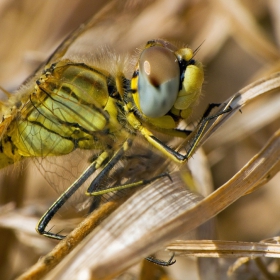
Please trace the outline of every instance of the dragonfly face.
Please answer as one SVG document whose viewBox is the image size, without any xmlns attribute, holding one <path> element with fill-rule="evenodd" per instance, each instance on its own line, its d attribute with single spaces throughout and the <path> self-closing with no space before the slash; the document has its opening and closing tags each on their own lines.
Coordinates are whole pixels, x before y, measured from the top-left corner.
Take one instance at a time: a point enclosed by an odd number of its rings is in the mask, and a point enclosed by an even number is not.
<svg viewBox="0 0 280 280">
<path fill-rule="evenodd" d="M 160 40 L 148 41 L 146 48 L 140 56 L 136 71 L 133 76 L 132 87 L 135 93 L 133 97 L 136 104 L 139 109 L 147 119 L 150 118 L 152 123 L 154 119 L 169 115 L 176 121 L 176 116 L 181 119 L 186 119 L 190 114 L 192 108 L 197 101 L 200 94 L 203 81 L 203 72 L 201 64 L 193 59 L 193 53 L 191 49 L 187 48 L 177 50 L 174 46 L 167 42 Z"/>
<path fill-rule="evenodd" d="M 58 199 L 41 219 L 37 228 L 38 232 L 52 238 L 63 239 L 62 235 L 52 233 L 44 230 L 48 223 L 54 215 L 62 206 L 92 174 L 96 174 L 85 193 L 90 196 L 98 196 L 128 188 L 144 185 L 162 175 L 154 174 L 152 178 L 142 180 L 141 173 L 123 183 L 117 177 L 125 177 L 137 168 L 114 168 L 120 160 L 127 161 L 126 166 L 135 161 L 136 156 L 142 157 L 143 164 L 150 157 L 147 153 L 131 152 L 134 142 L 139 137 L 147 140 L 146 152 L 153 147 L 164 157 L 168 157 L 178 163 L 185 162 L 191 155 L 200 135 L 198 137 L 187 154 L 183 155 L 169 147 L 160 139 L 155 136 L 155 131 L 170 136 L 186 138 L 190 131 L 176 129 L 180 120 L 188 118 L 199 97 L 203 80 L 203 70 L 201 64 L 194 60 L 192 51 L 188 48 L 178 49 L 169 43 L 162 40 L 154 40 L 148 42 L 140 57 L 131 79 L 125 76 L 121 71 L 113 74 L 99 67 L 64 59 L 47 66 L 35 84 L 31 92 L 27 92 L 21 102 L 15 103 L 11 101 L 5 112 L 13 112 L 9 114 L 4 114 L 1 126 L 1 136 L 0 168 L 29 157 L 36 158 L 55 157 L 65 155 L 79 149 L 92 151 L 95 158 L 81 175 Z M 111 185 L 104 187 L 104 180 L 115 170 L 110 180 L 116 182 Z M 138 147 L 144 147 L 142 142 Z"/>
</svg>

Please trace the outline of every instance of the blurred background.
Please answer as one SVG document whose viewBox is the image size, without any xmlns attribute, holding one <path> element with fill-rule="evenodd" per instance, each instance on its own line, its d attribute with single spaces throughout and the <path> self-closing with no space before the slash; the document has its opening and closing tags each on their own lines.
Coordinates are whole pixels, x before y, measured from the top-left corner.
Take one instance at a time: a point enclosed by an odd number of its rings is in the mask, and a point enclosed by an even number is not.
<svg viewBox="0 0 280 280">
<path fill-rule="evenodd" d="M 15 91 L 27 77 L 33 73 L 55 49 L 71 31 L 106 7 L 111 7 L 102 21 L 93 24 L 93 35 L 86 41 L 82 39 L 77 51 L 86 56 L 91 56 L 95 46 L 105 45 L 119 53 L 137 55 L 137 48 L 150 39 L 161 38 L 199 50 L 195 58 L 203 63 L 205 71 L 205 80 L 201 100 L 191 119 L 190 124 L 199 119 L 209 103 L 218 103 L 226 100 L 241 88 L 256 80 L 279 70 L 280 66 L 280 6 L 278 0 L 205 0 L 111 1 L 68 0 L 36 2 L 29 0 L 0 0 L 0 86 L 10 92 Z M 40 256 L 47 253 L 56 242 L 37 236 L 34 229 L 37 219 L 57 196 L 54 190 L 48 186 L 40 172 L 31 163 L 26 167 L 12 167 L 1 172 L 0 198 L 2 219 L 0 217 L 0 271 L 1 279 L 12 279 L 37 261 Z M 265 97 L 248 106 L 229 121 L 203 147 L 207 156 L 213 180 L 213 187 L 218 188 L 235 174 L 252 157 L 256 154 L 279 127 L 280 109 L 279 104 Z M 280 227 L 280 201 L 279 174 L 265 186 L 251 194 L 242 198 L 222 212 L 217 218 L 217 238 L 227 240 L 258 241 L 278 234 Z M 188 279 L 199 279 L 197 275 Z"/>
</svg>

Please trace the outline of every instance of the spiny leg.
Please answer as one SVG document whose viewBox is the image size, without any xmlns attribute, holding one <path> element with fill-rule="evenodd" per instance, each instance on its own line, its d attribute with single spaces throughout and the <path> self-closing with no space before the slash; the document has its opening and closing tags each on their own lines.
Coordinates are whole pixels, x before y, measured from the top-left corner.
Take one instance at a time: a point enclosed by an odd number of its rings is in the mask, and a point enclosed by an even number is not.
<svg viewBox="0 0 280 280">
<path fill-rule="evenodd" d="M 92 182 L 88 188 L 85 195 L 92 196 L 92 193 L 98 186 L 102 181 L 108 174 L 112 169 L 119 161 L 124 155 L 127 150 L 131 147 L 132 143 L 132 141 L 128 139 L 128 140 L 125 141 L 122 146 L 107 163 L 101 171 Z M 110 189 L 106 190 L 103 190 L 106 192 L 100 191 L 100 194 L 97 195 L 101 195 L 113 191 Z"/>
<path fill-rule="evenodd" d="M 104 162 L 108 160 L 109 156 L 107 152 L 103 152 L 96 160 L 92 162 L 89 166 L 77 180 L 58 198 L 41 218 L 38 223 L 36 230 L 38 233 L 50 238 L 58 239 L 60 240 L 64 238 L 65 236 L 58 234 L 53 233 L 45 230 L 48 224 L 51 220 L 53 217 L 58 211 L 65 203 L 82 185 Z"/>
<path fill-rule="evenodd" d="M 81 186 L 97 169 L 103 166 L 105 162 L 108 162 L 98 175 L 103 177 L 108 174 L 107 172 L 113 168 L 113 167 L 123 155 L 126 150 L 132 145 L 132 141 L 126 140 L 122 146 L 113 156 L 110 161 L 108 152 L 103 152 L 97 159 L 90 164 L 90 165 L 78 179 L 59 197 L 42 217 L 39 222 L 36 228 L 37 232 L 41 234 L 50 238 L 62 240 L 65 236 L 47 231 L 45 229 L 48 224 L 53 217 L 58 211 L 65 203 Z M 95 178 L 93 182 L 95 182 L 97 178 Z"/>
<path fill-rule="evenodd" d="M 160 174 L 151 178 L 152 179 L 146 179 L 131 183 L 121 185 L 106 189 L 105 190 L 95 191 L 98 186 L 99 183 L 103 180 L 104 176 L 99 176 L 100 174 L 96 177 L 96 180 L 94 180 L 88 189 L 86 193 L 87 195 L 92 196 L 98 196 L 106 194 L 110 192 L 112 192 L 130 188 L 135 187 L 144 186 L 149 184 L 158 179 L 164 177 L 168 177 L 172 182 L 172 180 L 169 174 L 167 173 L 164 173 Z"/>
<path fill-rule="evenodd" d="M 153 256 L 147 257 L 146 260 L 155 264 L 162 266 L 170 266 L 176 263 L 176 260 L 173 260 L 173 259 L 175 255 L 175 253 L 173 253 L 170 259 L 167 261 L 162 260 L 154 258 Z"/>
<path fill-rule="evenodd" d="M 199 122 L 197 127 L 198 127 L 197 131 L 195 135 L 192 139 L 186 154 L 184 155 L 178 152 L 164 143 L 152 134 L 149 130 L 144 127 L 141 127 L 140 130 L 142 134 L 147 140 L 150 143 L 164 154 L 170 158 L 174 161 L 180 163 L 182 163 L 189 159 L 192 155 L 195 149 L 203 134 L 203 133 L 209 122 L 209 121 L 217 118 L 222 115 L 231 111 L 231 107 L 229 107 L 221 112 L 209 116 L 213 108 L 219 106 L 219 104 L 210 104 L 208 108 L 205 112 L 200 122 Z"/>
<path fill-rule="evenodd" d="M 171 176 L 167 173 L 163 173 L 153 177 L 150 179 L 146 179 L 131 183 L 124 184 L 109 188 L 108 189 L 98 190 L 97 189 L 101 182 L 103 181 L 110 171 L 122 157 L 124 157 L 125 152 L 131 147 L 131 141 L 127 140 L 123 145 L 121 149 L 109 160 L 102 170 L 91 183 L 86 192 L 86 195 L 91 196 L 100 196 L 108 193 L 125 189 L 147 185 L 156 180 L 163 177 L 167 177 L 172 181 Z"/>
<path fill-rule="evenodd" d="M 185 156 L 186 159 L 189 159 L 192 155 L 197 145 L 200 140 L 207 125 L 211 120 L 216 119 L 220 116 L 231 111 L 232 109 L 233 108 L 229 107 L 221 112 L 219 112 L 213 115 L 210 115 L 210 114 L 214 107 L 218 107 L 221 104 L 211 103 L 206 110 L 201 120 L 198 124 L 198 129 L 193 139 L 192 140 L 188 150 Z"/>
</svg>

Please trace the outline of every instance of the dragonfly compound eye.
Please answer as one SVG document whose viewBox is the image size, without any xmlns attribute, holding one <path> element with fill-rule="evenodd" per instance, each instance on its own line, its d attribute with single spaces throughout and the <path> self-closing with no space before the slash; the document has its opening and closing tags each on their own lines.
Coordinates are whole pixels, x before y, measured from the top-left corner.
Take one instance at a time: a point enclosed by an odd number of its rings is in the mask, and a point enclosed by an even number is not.
<svg viewBox="0 0 280 280">
<path fill-rule="evenodd" d="M 173 106 L 177 98 L 180 80 L 180 72 L 178 60 L 174 53 L 166 48 L 159 46 L 154 46 L 144 50 L 141 55 L 139 61 L 139 74 L 138 85 L 139 103 L 141 111 L 148 117 L 154 118 L 164 116 Z"/>
</svg>

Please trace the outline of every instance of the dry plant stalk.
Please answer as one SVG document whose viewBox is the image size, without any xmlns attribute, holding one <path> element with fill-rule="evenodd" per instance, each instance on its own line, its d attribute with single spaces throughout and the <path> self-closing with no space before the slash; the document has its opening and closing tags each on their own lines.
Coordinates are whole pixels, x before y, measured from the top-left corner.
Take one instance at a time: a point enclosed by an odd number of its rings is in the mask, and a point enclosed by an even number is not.
<svg viewBox="0 0 280 280">
<path fill-rule="evenodd" d="M 122 204 L 125 199 L 121 198 L 112 202 L 108 202 L 101 207 L 90 215 L 76 228 L 49 253 L 45 256 L 40 258 L 40 260 L 32 267 L 28 271 L 21 275 L 18 279 L 40 279 L 48 273 L 52 269 L 67 255 L 91 232 L 93 228 L 94 228 L 111 213 L 121 204 Z"/>
<path fill-rule="evenodd" d="M 158 1 L 112 1 L 92 19 L 87 23 L 94 28 L 85 34 L 76 33 L 78 39 L 73 43 L 75 36 L 69 40 L 69 49 L 64 49 L 66 57 L 84 56 L 94 53 L 94 48 L 105 44 L 121 53 L 130 52 L 148 40 L 154 38 L 163 38 L 186 43 L 195 48 L 203 43 L 198 55 L 205 65 L 208 65 L 204 100 L 205 104 L 228 99 L 218 110 L 222 110 L 228 102 L 233 109 L 231 113 L 222 116 L 217 123 L 210 124 L 201 144 L 211 136 L 209 143 L 213 149 L 235 142 L 244 136 L 239 128 L 243 125 L 247 131 L 257 130 L 280 118 L 277 106 L 279 99 L 279 74 L 268 77 L 266 73 L 279 70 L 279 52 L 276 44 L 269 40 L 260 23 L 262 14 L 270 8 L 271 25 L 276 31 L 279 27 L 278 2 L 272 10 L 274 0 L 255 3 L 234 0 L 228 1 L 194 1 L 178 0 L 171 5 L 169 1 Z M 69 252 L 69 247 L 79 246 L 62 261 L 45 279 L 55 279 L 74 278 L 84 274 L 98 280 L 112 277 L 151 253 L 165 246 L 172 240 L 179 237 L 179 229 L 188 231 L 215 215 L 241 196 L 255 190 L 270 180 L 279 171 L 279 132 L 276 132 L 265 148 L 249 161 L 247 165 L 218 190 L 205 198 L 185 189 L 185 183 L 181 179 L 178 172 L 173 174 L 173 182 L 162 179 L 144 189 L 133 197 L 96 229 L 80 244 L 80 240 L 86 233 L 83 227 L 76 230 L 77 235 L 74 239 L 70 236 L 53 251 L 47 255 L 52 264 L 46 263 L 44 258 L 31 270 L 22 275 L 22 279 L 39 279 Z M 49 17 L 55 25 L 51 33 L 51 42 L 55 41 L 54 37 L 61 37 L 59 30 L 64 28 L 58 25 L 66 21 L 61 15 L 51 16 L 54 12 L 54 6 L 59 10 L 56 2 L 48 1 L 50 6 L 46 3 L 40 5 L 40 13 L 34 8 L 33 14 L 22 21 L 20 16 L 15 17 L 20 26 L 26 26 L 23 22 L 28 22 L 28 32 L 19 28 L 17 33 L 8 30 L 6 37 L 2 34 L 3 41 L 11 43 L 0 46 L 2 71 L 0 72 L 1 86 L 5 83 L 7 87 L 14 88 L 19 80 L 11 66 L 19 62 L 20 66 L 14 66 L 21 72 L 31 74 L 31 69 L 23 69 L 25 63 L 15 55 L 24 51 L 24 43 L 29 46 L 45 45 L 42 52 L 33 53 L 32 63 L 43 60 L 50 48 L 45 39 L 38 35 L 46 34 L 50 37 L 49 21 L 44 28 L 39 24 Z M 271 114 L 261 118 L 255 117 L 255 126 L 247 122 L 245 113 L 235 129 L 230 124 L 211 137 L 213 132 L 231 116 L 250 101 L 257 100 L 259 95 L 265 98 L 260 102 L 267 105 Z M 253 74 L 267 78 L 251 85 L 229 99 L 221 95 L 240 89 Z M 240 68 L 230 68 L 228 64 L 214 64 L 220 58 L 226 60 L 223 55 L 227 50 Z M 244 69 L 256 60 L 264 62 L 253 70 L 248 68 L 244 79 L 236 78 L 239 71 L 241 77 Z M 70 21 L 77 16 L 77 6 L 71 6 L 70 1 L 65 1 Z M 240 49 L 233 47 L 239 51 L 236 58 L 233 54 L 232 40 L 246 50 L 240 54 Z M 88 227 L 88 233 L 97 220 L 91 217 L 81 225 Z M 230 73 L 233 87 L 226 88 L 227 82 L 223 83 L 225 73 Z M 3 17 L 7 23 L 5 8 L 9 6 L 7 1 L 3 1 L 2 12 Z M 21 1 L 27 3 L 26 10 L 32 10 L 33 1 Z M 26 34 L 26 40 L 17 43 L 21 34 Z M 94 5 L 90 0 L 85 6 L 85 11 Z M 133 227 L 142 229 L 134 237 Z M 8 41 L 11 33 L 15 34 L 16 40 Z M 219 88 L 209 88 L 216 80 Z M 236 250 L 236 244 L 230 243 L 231 250 Z M 200 117 L 202 110 L 198 110 L 195 119 Z M 3 60 L 9 58 L 15 57 L 13 62 Z M 2 250 L 4 256 L 8 255 L 10 251 Z M 277 91 L 275 95 L 267 94 L 273 90 Z M 102 219 L 106 216 L 106 211 L 100 214 Z M 113 231 L 119 232 L 119 236 L 115 236 Z M 8 228 L 4 224 L 0 222 L 1 227 Z M 250 255 L 250 249 L 243 254 Z M 279 129 L 273 125 L 272 131 Z M 86 0 L 79 1 L 86 4 Z M 195 242 L 188 246 L 194 246 Z"/>
<path fill-rule="evenodd" d="M 217 258 L 221 257 L 234 258 L 244 257 L 251 258 L 261 257 L 265 257 L 280 258 L 280 248 L 279 244 L 275 244 L 260 242 L 225 241 L 219 240 L 177 240 L 172 243 L 168 245 L 167 249 L 179 255 L 189 256 L 204 257 L 213 257 Z"/>
</svg>

